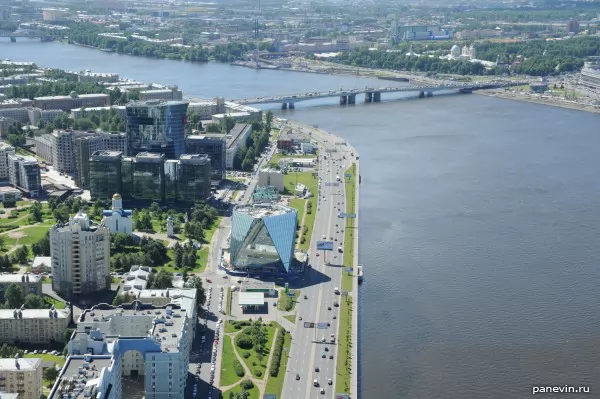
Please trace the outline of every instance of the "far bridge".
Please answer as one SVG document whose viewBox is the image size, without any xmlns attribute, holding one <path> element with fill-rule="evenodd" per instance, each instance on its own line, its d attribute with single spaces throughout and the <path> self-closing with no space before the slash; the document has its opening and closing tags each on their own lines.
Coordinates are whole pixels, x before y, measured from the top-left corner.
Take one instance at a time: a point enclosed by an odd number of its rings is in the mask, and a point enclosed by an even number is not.
<svg viewBox="0 0 600 399">
<path fill-rule="evenodd" d="M 30 29 L 18 29 L 14 32 L 6 31 L 0 31 L 0 37 L 10 37 L 11 41 L 15 42 L 17 38 L 28 38 L 30 39 L 39 38 L 43 40 L 48 38 L 50 36 L 40 30 Z"/>
<path fill-rule="evenodd" d="M 319 92 L 308 92 L 289 95 L 240 99 L 232 101 L 241 104 L 267 104 L 278 103 L 282 104 L 282 109 L 295 108 L 295 103 L 309 100 L 326 98 L 339 97 L 340 101 L 340 105 L 355 104 L 357 95 L 364 95 L 364 103 L 381 102 L 382 93 L 391 93 L 414 92 L 419 93 L 419 97 L 432 97 L 434 92 L 447 91 L 455 90 L 459 93 L 470 93 L 476 90 L 494 89 L 528 84 L 528 82 L 514 81 L 508 82 L 497 82 L 473 84 L 457 84 L 449 85 L 445 84 L 435 85 L 417 85 L 371 88 L 344 90 L 344 89 Z"/>
</svg>

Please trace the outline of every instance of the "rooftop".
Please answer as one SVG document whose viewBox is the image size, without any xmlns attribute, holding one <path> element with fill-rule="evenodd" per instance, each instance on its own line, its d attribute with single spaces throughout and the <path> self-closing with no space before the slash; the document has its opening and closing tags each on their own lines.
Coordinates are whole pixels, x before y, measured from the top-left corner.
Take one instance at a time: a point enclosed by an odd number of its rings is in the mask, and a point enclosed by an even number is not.
<svg viewBox="0 0 600 399">
<path fill-rule="evenodd" d="M 246 213 L 250 215 L 254 218 L 261 218 L 280 215 L 293 212 L 296 212 L 296 210 L 292 208 L 282 205 L 274 203 L 251 203 L 253 204 L 238 205 L 234 208 L 234 212 L 242 213 Z"/>
<path fill-rule="evenodd" d="M 70 399 L 96 398 L 100 374 L 103 369 L 111 366 L 112 362 L 111 356 L 95 356 L 87 355 L 85 356 L 70 356 L 62 370 L 60 377 L 49 396 L 48 399 L 59 399 L 65 397 L 64 395 Z"/>
<path fill-rule="evenodd" d="M 264 299 L 264 292 L 240 292 L 239 295 L 239 305 L 264 305 L 265 300 Z"/>
<path fill-rule="evenodd" d="M 228 132 L 227 146 L 230 147 L 238 140 L 238 138 L 242 136 L 251 126 L 250 124 L 236 123 L 232 129 Z"/>
<path fill-rule="evenodd" d="M 10 309 L 0 309 L 0 320 L 17 319 L 48 319 L 52 318 L 59 319 L 64 319 L 69 317 L 70 313 L 71 312 L 67 309 Z"/>
<path fill-rule="evenodd" d="M 204 134 L 200 135 L 190 135 L 186 137 L 189 140 L 210 140 L 210 139 L 214 140 L 215 139 L 220 140 L 224 140 L 228 137 L 227 136 L 223 134 Z"/>
<path fill-rule="evenodd" d="M 19 283 L 23 282 L 36 283 L 42 280 L 41 279 L 40 276 L 32 274 L 0 274 L 0 283 Z"/>
<path fill-rule="evenodd" d="M 180 161 L 182 161 L 185 163 L 203 164 L 211 162 L 207 154 L 182 154 L 180 157 Z"/>
<path fill-rule="evenodd" d="M 122 152 L 118 151 L 115 151 L 106 150 L 102 151 L 98 151 L 94 152 L 91 156 L 94 158 L 118 158 L 122 156 Z"/>
<path fill-rule="evenodd" d="M 41 358 L 17 358 L 19 359 L 11 358 L 0 358 L 0 371 L 14 371 L 33 370 L 41 366 Z"/>
</svg>

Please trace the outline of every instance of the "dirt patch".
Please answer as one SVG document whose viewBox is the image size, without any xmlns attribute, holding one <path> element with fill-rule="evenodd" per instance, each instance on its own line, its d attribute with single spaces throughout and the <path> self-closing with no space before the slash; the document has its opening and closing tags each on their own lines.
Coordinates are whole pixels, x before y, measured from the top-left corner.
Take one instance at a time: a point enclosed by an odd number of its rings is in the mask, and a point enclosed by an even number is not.
<svg viewBox="0 0 600 399">
<path fill-rule="evenodd" d="M 20 231 L 15 231 L 17 232 L 11 232 L 7 234 L 9 238 L 18 239 L 28 236 L 26 234 Z"/>
</svg>

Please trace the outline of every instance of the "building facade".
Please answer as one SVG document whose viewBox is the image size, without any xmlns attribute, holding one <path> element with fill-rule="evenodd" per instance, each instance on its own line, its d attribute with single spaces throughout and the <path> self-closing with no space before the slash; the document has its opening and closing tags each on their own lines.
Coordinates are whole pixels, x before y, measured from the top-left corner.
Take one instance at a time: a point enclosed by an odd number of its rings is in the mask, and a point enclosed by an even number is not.
<svg viewBox="0 0 600 399">
<path fill-rule="evenodd" d="M 62 343 L 64 339 L 64 333 L 68 327 L 71 320 L 70 309 L 52 309 L 0 309 L 0 341 L 12 344 L 27 344 L 36 345 L 43 344 L 47 345 L 54 342 L 58 343 Z"/>
<path fill-rule="evenodd" d="M 0 392 L 17 393 L 19 399 L 39 399 L 42 394 L 42 383 L 43 379 L 42 374 L 42 360 L 39 358 L 2 358 L 0 361 Z"/>
<path fill-rule="evenodd" d="M 77 329 L 68 345 L 69 357 L 61 373 L 50 394 L 48 399 L 60 399 L 64 397 L 72 397 L 74 386 L 68 382 L 74 378 L 80 380 L 82 372 L 86 375 L 86 388 L 92 397 L 115 399 L 123 398 L 121 376 L 143 376 L 144 384 L 144 397 L 148 399 L 184 399 L 189 365 L 189 355 L 197 323 L 196 289 L 169 290 L 144 290 L 139 292 L 134 302 L 116 307 L 105 304 L 97 305 L 83 312 L 77 323 Z M 88 374 L 92 369 L 97 372 Z"/>
<path fill-rule="evenodd" d="M 25 296 L 31 293 L 38 295 L 42 295 L 42 285 L 40 276 L 32 274 L 2 274 L 0 277 L 0 297 L 3 298 L 6 291 L 11 284 L 15 284 L 21 287 L 21 288 Z"/>
<path fill-rule="evenodd" d="M 143 102 L 133 102 L 126 105 L 128 146 L 127 155 L 134 156 L 141 152 L 147 152 L 163 154 L 169 159 L 176 159 L 185 152 L 185 133 L 186 115 L 188 102 L 150 100 Z"/>
<path fill-rule="evenodd" d="M 121 174 L 122 168 L 122 152 L 116 151 L 97 151 L 92 154 L 89 161 L 89 171 L 88 176 L 83 179 L 87 182 L 87 187 L 89 187 L 92 200 L 107 198 L 116 193 L 122 192 L 122 178 Z"/>
<path fill-rule="evenodd" d="M 181 101 L 183 98 L 183 93 L 176 86 L 171 88 L 163 89 L 141 90 L 139 93 L 139 100 L 142 101 L 154 100 L 173 101 Z"/>
<path fill-rule="evenodd" d="M 132 234 L 133 230 L 132 215 L 132 210 L 124 210 L 122 204 L 122 199 L 120 194 L 117 193 L 112 196 L 112 209 L 103 211 L 103 216 L 102 223 L 109 229 L 111 233 L 115 233 Z"/>
<path fill-rule="evenodd" d="M 93 226 L 85 213 L 79 212 L 64 225 L 55 225 L 50 230 L 50 247 L 53 277 L 52 282 L 53 290 L 68 299 L 75 296 L 88 294 L 109 289 L 111 280 L 109 273 L 110 247 L 109 229 L 103 225 Z"/>
<path fill-rule="evenodd" d="M 9 166 L 8 155 L 15 155 L 15 148 L 8 144 L 4 142 L 0 142 L 0 182 L 7 183 L 10 181 L 9 170 Z"/>
<path fill-rule="evenodd" d="M 293 260 L 297 221 L 297 213 L 295 209 L 273 203 L 254 203 L 247 205 L 239 205 L 234 208 L 232 218 L 232 230 L 230 240 L 230 262 L 232 270 L 238 272 L 253 273 L 284 274 L 289 273 Z"/>
<path fill-rule="evenodd" d="M 205 134 L 201 135 L 190 135 L 186 137 L 186 153 L 191 154 L 207 154 L 210 159 L 211 165 L 211 179 L 219 181 L 225 179 L 226 173 L 226 136 L 222 134 Z"/>
<path fill-rule="evenodd" d="M 284 183 L 284 176 L 282 172 L 278 170 L 274 169 L 263 169 L 259 171 L 258 180 L 258 187 L 272 186 L 276 188 L 278 192 L 283 192 L 285 188 Z"/>
<path fill-rule="evenodd" d="M 234 164 L 234 160 L 235 156 L 239 149 L 247 143 L 248 138 L 252 132 L 252 125 L 248 124 L 236 123 L 227 136 L 226 161 L 226 169 L 232 169 Z"/>
<path fill-rule="evenodd" d="M 101 107 L 110 106 L 110 96 L 107 94 L 83 94 L 79 95 L 72 91 L 71 94 L 67 96 L 54 96 L 38 97 L 34 98 L 34 106 L 43 110 L 57 109 L 69 113 L 75 108 L 88 107 Z"/>
<path fill-rule="evenodd" d="M 36 158 L 29 156 L 24 156 L 13 154 L 8 154 L 8 160 L 9 180 L 10 184 L 26 193 L 29 197 L 37 197 L 42 193 L 43 189 L 41 181 L 41 175 L 39 166 Z"/>
</svg>

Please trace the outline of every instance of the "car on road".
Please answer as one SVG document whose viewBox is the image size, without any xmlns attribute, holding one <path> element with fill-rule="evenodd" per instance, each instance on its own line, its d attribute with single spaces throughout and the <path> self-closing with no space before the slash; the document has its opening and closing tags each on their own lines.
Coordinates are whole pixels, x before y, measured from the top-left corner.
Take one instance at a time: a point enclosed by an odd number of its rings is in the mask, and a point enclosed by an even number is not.
<svg viewBox="0 0 600 399">
<path fill-rule="evenodd" d="M 317 379 L 314 379 L 313 382 L 313 386 L 318 387 L 319 385 L 319 383 Z"/>
<path fill-rule="evenodd" d="M 332 383 L 332 379 L 328 379 L 328 385 L 332 385 L 333 381 Z"/>
<path fill-rule="evenodd" d="M 327 356 L 327 355 L 324 351 L 322 354 L 322 358 L 326 358 Z"/>
<path fill-rule="evenodd" d="M 321 394 L 325 394 L 325 389 L 323 388 L 321 388 L 320 392 Z"/>
<path fill-rule="evenodd" d="M 328 305 L 327 310 L 332 310 L 331 306 L 329 306 Z"/>
<path fill-rule="evenodd" d="M 333 305 L 336 307 L 339 307 L 339 305 L 338 301 L 334 301 Z"/>
<path fill-rule="evenodd" d="M 334 359 L 334 355 L 332 354 L 330 354 L 329 359 Z"/>
<path fill-rule="evenodd" d="M 328 349 L 330 348 L 326 347 L 324 348 L 325 352 L 328 352 L 330 350 Z"/>
<path fill-rule="evenodd" d="M 315 372 L 319 372 L 320 371 L 319 367 L 315 367 Z"/>
<path fill-rule="evenodd" d="M 298 380 L 300 380 L 300 375 L 298 374 L 297 373 L 295 379 Z"/>
</svg>

